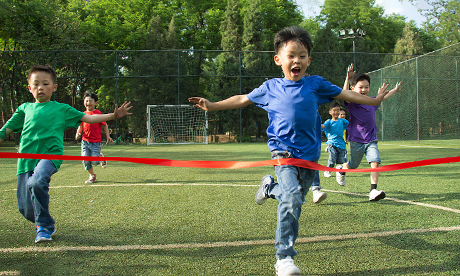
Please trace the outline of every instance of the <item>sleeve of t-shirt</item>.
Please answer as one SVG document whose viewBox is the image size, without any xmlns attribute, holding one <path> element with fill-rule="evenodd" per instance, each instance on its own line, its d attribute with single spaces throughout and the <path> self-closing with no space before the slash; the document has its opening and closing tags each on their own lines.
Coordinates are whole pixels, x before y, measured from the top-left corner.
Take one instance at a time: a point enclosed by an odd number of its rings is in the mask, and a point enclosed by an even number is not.
<svg viewBox="0 0 460 276">
<path fill-rule="evenodd" d="M 86 114 L 74 108 L 69 105 L 66 105 L 66 109 L 65 113 L 66 117 L 65 127 L 68 128 L 78 128 L 82 122 L 79 120 Z"/>
<path fill-rule="evenodd" d="M 17 133 L 22 131 L 24 124 L 25 117 L 25 113 L 24 109 L 25 105 L 21 104 L 16 110 L 12 116 L 6 123 L 3 127 L 2 129 L 6 129 L 7 128 L 13 130 L 13 132 Z"/>
<path fill-rule="evenodd" d="M 343 128 L 346 129 L 348 128 L 349 122 L 349 121 L 345 119 L 341 119 L 343 120 Z"/>
<path fill-rule="evenodd" d="M 261 86 L 255 89 L 247 95 L 248 99 L 253 102 L 258 106 L 262 108 L 264 108 L 268 106 L 269 101 L 268 86 L 267 82 L 264 82 Z"/>
<path fill-rule="evenodd" d="M 320 96 L 329 99 L 337 97 L 342 91 L 342 88 L 338 87 L 338 86 L 333 84 L 325 79 L 321 77 L 318 77 L 318 87 L 317 92 L 318 96 Z"/>
</svg>

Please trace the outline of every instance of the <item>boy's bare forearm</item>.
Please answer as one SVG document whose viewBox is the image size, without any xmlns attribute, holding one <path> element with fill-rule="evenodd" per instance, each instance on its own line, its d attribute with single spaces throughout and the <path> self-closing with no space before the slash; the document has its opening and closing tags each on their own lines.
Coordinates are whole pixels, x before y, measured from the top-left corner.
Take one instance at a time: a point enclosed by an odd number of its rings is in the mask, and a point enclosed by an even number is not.
<svg viewBox="0 0 460 276">
<path fill-rule="evenodd" d="M 116 117 L 114 113 L 110 113 L 106 114 L 88 115 L 85 114 L 82 118 L 81 121 L 85 122 L 86 123 L 92 124 L 104 122 L 116 119 Z"/>
<path fill-rule="evenodd" d="M 353 91 L 351 90 L 342 90 L 342 92 L 335 98 L 342 100 L 355 103 L 369 105 L 376 106 L 380 104 L 383 99 L 383 95 L 379 95 L 375 98 L 372 98 Z"/>
<path fill-rule="evenodd" d="M 221 101 L 217 102 L 209 102 L 207 99 L 198 97 L 193 97 L 189 98 L 189 102 L 195 103 L 193 107 L 198 107 L 206 111 L 213 111 L 231 109 L 241 108 L 246 106 L 252 103 L 247 97 L 247 95 L 236 95 Z"/>
<path fill-rule="evenodd" d="M 80 120 L 80 121 L 85 122 L 91 124 L 104 122 L 121 118 L 127 115 L 132 115 L 132 113 L 128 113 L 128 112 L 132 107 L 131 105 L 130 107 L 130 102 L 125 101 L 119 108 L 116 104 L 115 106 L 114 113 L 92 115 L 89 115 L 85 114 Z"/>
</svg>

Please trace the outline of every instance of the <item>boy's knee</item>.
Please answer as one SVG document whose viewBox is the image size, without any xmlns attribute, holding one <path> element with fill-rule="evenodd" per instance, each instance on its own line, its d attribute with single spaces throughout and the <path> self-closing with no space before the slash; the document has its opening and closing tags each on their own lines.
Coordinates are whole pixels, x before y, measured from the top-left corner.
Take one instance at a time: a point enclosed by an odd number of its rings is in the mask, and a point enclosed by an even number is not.
<svg viewBox="0 0 460 276">
<path fill-rule="evenodd" d="M 303 203 L 302 198 L 302 194 L 299 190 L 299 192 L 297 192 L 286 195 L 283 196 L 283 202 L 288 206 L 294 210 L 300 208 L 302 208 L 301 207 Z"/>
<path fill-rule="evenodd" d="M 50 178 L 49 176 L 42 176 L 32 175 L 34 176 L 30 177 L 27 183 L 27 185 L 30 189 L 34 190 L 38 188 L 40 189 L 44 187 L 45 186 L 49 186 Z"/>
</svg>

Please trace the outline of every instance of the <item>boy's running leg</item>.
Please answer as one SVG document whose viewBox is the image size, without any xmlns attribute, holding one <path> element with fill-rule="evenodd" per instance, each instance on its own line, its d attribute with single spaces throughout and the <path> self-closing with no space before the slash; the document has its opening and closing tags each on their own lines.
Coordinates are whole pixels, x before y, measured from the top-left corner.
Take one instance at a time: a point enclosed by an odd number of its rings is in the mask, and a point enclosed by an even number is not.
<svg viewBox="0 0 460 276">
<path fill-rule="evenodd" d="M 369 196 L 369 201 L 377 201 L 381 199 L 385 198 L 385 192 L 383 191 L 377 190 L 377 185 L 379 173 L 377 172 L 371 172 L 371 190 Z M 379 163 L 375 162 L 371 162 L 371 166 L 372 168 L 376 168 L 379 167 Z"/>
<path fill-rule="evenodd" d="M 101 163 L 100 163 L 102 168 L 106 168 L 107 166 L 107 161 L 101 161 Z M 100 157 L 104 157 L 105 156 L 101 153 L 100 152 Z"/>
<path fill-rule="evenodd" d="M 367 143 L 365 148 L 366 158 L 368 162 L 371 166 L 372 168 L 376 168 L 380 166 L 381 160 L 379 154 L 378 146 L 377 141 L 372 141 L 374 142 Z M 382 199 L 386 196 L 384 191 L 378 190 L 377 189 L 377 185 L 379 176 L 379 172 L 371 172 L 371 187 L 369 197 L 369 201 L 378 201 Z"/>
<path fill-rule="evenodd" d="M 271 197 L 275 197 L 279 202 L 277 213 L 277 226 L 275 242 L 275 247 L 277 250 L 276 256 L 280 263 L 277 260 L 277 265 L 288 261 L 282 261 L 294 257 L 297 253 L 293 247 L 298 235 L 299 221 L 302 205 L 305 199 L 305 195 L 309 189 L 315 177 L 316 171 L 292 166 L 275 166 L 275 172 L 278 178 L 279 194 L 270 194 Z M 292 262 L 288 271 L 292 275 L 300 275 L 300 271 Z M 278 273 L 280 273 L 281 266 L 278 266 Z"/>
<path fill-rule="evenodd" d="M 319 175 L 319 171 L 316 171 L 315 174 L 315 178 L 311 186 L 312 193 L 313 197 L 313 202 L 315 203 L 319 203 L 323 201 L 323 200 L 327 198 L 327 194 L 321 191 L 320 180 Z"/>
<path fill-rule="evenodd" d="M 49 212 L 49 185 L 52 175 L 57 172 L 57 170 L 53 163 L 49 160 L 45 160 L 41 159 L 35 167 L 33 174 L 29 178 L 27 182 L 27 186 L 30 192 L 32 205 L 34 210 L 35 224 L 37 232 L 37 236 L 35 242 L 47 241 L 51 240 L 51 235 L 54 234 L 54 226 L 55 222 Z"/>
</svg>

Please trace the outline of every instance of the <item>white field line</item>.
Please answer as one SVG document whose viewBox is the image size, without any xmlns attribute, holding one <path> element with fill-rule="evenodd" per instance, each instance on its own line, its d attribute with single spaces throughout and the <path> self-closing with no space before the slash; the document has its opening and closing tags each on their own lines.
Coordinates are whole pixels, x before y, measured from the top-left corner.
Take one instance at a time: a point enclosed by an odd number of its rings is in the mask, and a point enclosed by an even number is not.
<svg viewBox="0 0 460 276">
<path fill-rule="evenodd" d="M 431 208 L 438 209 L 451 212 L 458 213 L 460 214 L 460 210 L 436 205 L 423 203 L 405 200 L 402 200 L 394 198 L 385 197 L 384 200 L 388 200 L 397 202 L 421 206 Z M 362 196 L 367 197 L 367 195 L 356 193 L 341 191 L 336 191 L 324 189 L 322 189 L 322 191 L 326 191 L 328 192 L 345 194 L 358 196 Z"/>
<path fill-rule="evenodd" d="M 454 148 L 441 146 L 437 146 L 421 145 L 411 145 L 397 144 L 385 143 L 381 142 L 378 144 L 389 146 L 398 146 L 405 147 L 422 148 L 426 148 L 443 149 L 460 149 L 458 148 Z"/>
<path fill-rule="evenodd" d="M 240 241 L 231 242 L 197 243 L 172 244 L 158 245 L 134 245 L 112 246 L 94 246 L 72 247 L 65 246 L 57 247 L 31 247 L 9 248 L 0 248 L 0 252 L 7 253 L 42 252 L 82 251 L 100 251 L 155 250 L 191 248 L 205 248 L 228 247 L 244 246 L 265 245 L 274 244 L 274 240 L 269 239 L 267 240 Z M 350 239 L 369 238 L 390 236 L 403 234 L 418 233 L 435 232 L 456 231 L 460 230 L 460 224 L 459 226 L 431 228 L 425 229 L 413 229 L 386 231 L 381 232 L 363 233 L 323 236 L 318 236 L 302 238 L 297 238 L 296 243 L 305 243 L 327 241 L 333 241 Z M 109 187 L 144 186 L 217 186 L 258 187 L 258 185 L 222 184 L 208 184 L 190 183 L 186 184 L 180 183 L 139 183 L 137 184 L 121 184 L 99 185 L 63 186 L 51 187 L 55 189 L 68 188 Z M 403 200 L 392 198 L 387 198 L 383 199 L 403 203 L 417 205 L 425 207 L 438 209 L 451 212 L 460 213 L 460 210 L 435 205 Z M 336 191 L 323 189 L 323 191 L 366 197 L 367 195 L 356 193 L 340 191 Z M 14 189 L 4 191 L 13 191 Z"/>
<path fill-rule="evenodd" d="M 81 251 L 116 251 L 139 250 L 155 250 L 176 249 L 199 248 L 209 248 L 232 247 L 243 246 L 266 245 L 274 244 L 275 240 L 268 239 L 266 240 L 238 241 L 230 242 L 191 243 L 156 245 L 134 245 L 112 246 L 92 246 L 72 247 L 68 246 L 52 247 L 32 247 L 10 248 L 0 248 L 0 252 L 5 253 L 45 252 Z M 431 228 L 427 229 L 413 229 L 389 231 L 366 233 L 347 234 L 343 235 L 317 236 L 296 239 L 296 243 L 305 243 L 342 240 L 351 239 L 367 238 L 384 237 L 405 234 L 419 233 L 436 232 L 456 231 L 460 230 L 460 224 L 459 226 Z"/>
<path fill-rule="evenodd" d="M 133 184 L 108 184 L 102 185 L 98 184 L 84 185 L 68 186 L 64 186 L 50 187 L 50 189 L 76 188 L 101 187 L 118 187 L 141 186 L 218 186 L 241 187 L 259 187 L 259 185 L 253 185 L 231 184 L 216 184 L 194 183 L 135 183 Z M 386 197 L 384 200 L 388 200 L 403 203 L 415 205 L 447 211 L 456 213 L 460 213 L 460 210 L 441 206 L 436 205 L 417 202 L 404 200 L 393 198 Z M 367 197 L 367 195 L 363 194 L 341 191 L 336 191 L 332 190 L 322 189 L 323 191 L 359 196 L 363 197 Z M 12 189 L 8 190 L 4 190 L 4 192 L 12 191 L 16 191 L 16 189 Z"/>
</svg>

